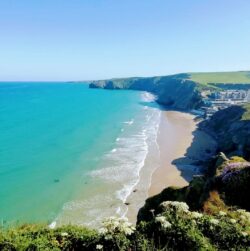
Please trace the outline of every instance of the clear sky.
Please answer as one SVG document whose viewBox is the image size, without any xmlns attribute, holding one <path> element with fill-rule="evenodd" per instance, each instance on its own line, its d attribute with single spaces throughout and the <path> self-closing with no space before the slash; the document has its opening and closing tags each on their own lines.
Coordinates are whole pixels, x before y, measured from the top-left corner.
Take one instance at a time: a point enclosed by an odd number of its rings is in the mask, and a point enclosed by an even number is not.
<svg viewBox="0 0 250 251">
<path fill-rule="evenodd" d="M 164 75 L 182 72 L 244 70 L 250 70 L 250 0 L 245 0 L 0 0 L 0 80 L 79 80 L 100 79 L 116 77 Z"/>
</svg>

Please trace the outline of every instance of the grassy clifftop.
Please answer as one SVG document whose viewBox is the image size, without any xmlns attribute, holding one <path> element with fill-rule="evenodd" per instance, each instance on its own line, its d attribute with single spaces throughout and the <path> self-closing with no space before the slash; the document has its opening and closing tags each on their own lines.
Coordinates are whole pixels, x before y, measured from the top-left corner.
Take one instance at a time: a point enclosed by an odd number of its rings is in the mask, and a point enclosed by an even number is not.
<svg viewBox="0 0 250 251">
<path fill-rule="evenodd" d="M 121 89 L 126 88 L 131 88 L 136 83 L 140 82 L 145 84 L 145 88 L 152 88 L 157 87 L 159 82 L 173 80 L 177 80 L 175 79 L 186 81 L 184 80 L 189 80 L 195 82 L 199 86 L 204 86 L 212 84 L 216 85 L 225 84 L 250 84 L 250 71 L 237 71 L 233 72 L 207 72 L 187 73 L 183 73 L 165 76 L 145 77 L 118 78 L 104 80 L 92 81 L 91 85 L 102 88 L 109 88 L 108 84 L 112 85 L 114 89 L 115 88 Z"/>
<path fill-rule="evenodd" d="M 238 72 L 220 72 L 200 73 L 188 73 L 190 79 L 201 84 L 205 85 L 211 83 L 224 84 L 228 84 L 233 83 L 238 84 L 245 83 L 250 84 L 250 71 L 240 71 Z"/>
</svg>

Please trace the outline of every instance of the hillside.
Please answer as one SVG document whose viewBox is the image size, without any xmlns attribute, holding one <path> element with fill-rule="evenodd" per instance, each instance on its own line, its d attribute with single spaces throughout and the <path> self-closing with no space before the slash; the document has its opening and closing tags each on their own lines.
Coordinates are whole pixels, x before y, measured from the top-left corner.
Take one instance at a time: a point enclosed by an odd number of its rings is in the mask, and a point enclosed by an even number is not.
<svg viewBox="0 0 250 251">
<path fill-rule="evenodd" d="M 151 92 L 157 96 L 157 102 L 170 108 L 177 109 L 196 109 L 202 105 L 201 91 L 205 89 L 226 88 L 249 88 L 250 80 L 250 72 L 220 72 L 216 73 L 185 73 L 166 76 L 142 78 L 138 77 L 92 81 L 89 86 L 91 88 L 118 89 L 129 89 L 147 91 Z"/>
</svg>

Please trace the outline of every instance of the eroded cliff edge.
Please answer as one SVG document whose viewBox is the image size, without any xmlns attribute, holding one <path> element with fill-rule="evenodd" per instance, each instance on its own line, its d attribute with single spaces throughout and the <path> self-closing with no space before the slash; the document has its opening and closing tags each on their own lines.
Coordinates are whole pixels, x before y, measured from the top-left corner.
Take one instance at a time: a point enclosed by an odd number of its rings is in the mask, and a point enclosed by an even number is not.
<svg viewBox="0 0 250 251">
<path fill-rule="evenodd" d="M 116 89 L 130 89 L 134 90 L 147 91 L 153 93 L 157 98 L 157 102 L 162 105 L 169 107 L 169 108 L 186 110 L 189 109 L 195 109 L 201 106 L 202 102 L 201 94 L 198 88 L 198 83 L 188 79 L 185 79 L 185 74 L 179 74 L 175 75 L 160 77 L 138 78 L 115 79 L 94 81 L 90 83 L 89 87 L 91 88 Z"/>
</svg>

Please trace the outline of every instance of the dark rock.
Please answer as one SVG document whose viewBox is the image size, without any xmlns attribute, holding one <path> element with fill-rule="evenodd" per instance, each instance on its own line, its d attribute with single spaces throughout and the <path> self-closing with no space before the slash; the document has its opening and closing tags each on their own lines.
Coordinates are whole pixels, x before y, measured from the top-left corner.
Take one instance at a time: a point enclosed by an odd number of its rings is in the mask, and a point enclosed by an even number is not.
<svg viewBox="0 0 250 251">
<path fill-rule="evenodd" d="M 232 106 L 223 110 L 216 112 L 211 118 L 200 123 L 199 127 L 213 135 L 217 140 L 219 150 L 226 153 L 228 156 L 232 156 L 230 153 L 234 155 L 242 156 L 247 159 L 250 158 L 250 120 L 241 119 L 248 114 L 250 109 L 246 104 L 242 106 Z"/>
</svg>

